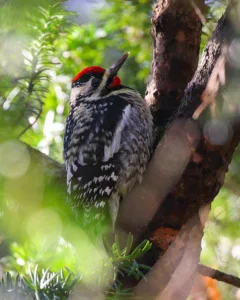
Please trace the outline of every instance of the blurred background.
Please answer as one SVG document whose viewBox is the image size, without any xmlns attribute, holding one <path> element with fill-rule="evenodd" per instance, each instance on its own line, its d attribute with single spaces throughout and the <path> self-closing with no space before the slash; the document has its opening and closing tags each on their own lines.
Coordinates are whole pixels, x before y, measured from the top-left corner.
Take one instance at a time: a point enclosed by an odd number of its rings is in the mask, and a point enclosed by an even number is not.
<svg viewBox="0 0 240 300">
<path fill-rule="evenodd" d="M 145 88 L 151 64 L 152 43 L 150 34 L 151 16 L 154 1 L 146 0 L 133 1 L 113 0 L 69 0 L 56 5 L 56 1 L 51 0 L 30 1 L 6 0 L 0 2 L 0 21 L 1 25 L 0 46 L 0 199 L 0 263 L 2 270 L 26 274 L 37 265 L 56 271 L 66 266 L 74 272 L 79 271 L 85 275 L 86 280 L 91 280 L 96 269 L 101 270 L 100 266 L 105 259 L 105 253 L 96 253 L 96 249 L 89 244 L 83 232 L 74 224 L 71 213 L 64 201 L 59 202 L 54 193 L 55 189 L 46 196 L 44 189 L 44 180 L 39 167 L 31 162 L 27 148 L 16 140 L 18 137 L 22 141 L 46 154 L 58 162 L 63 163 L 62 150 L 65 121 L 69 108 L 68 101 L 72 78 L 86 66 L 97 65 L 107 68 L 125 52 L 130 51 L 130 57 L 119 74 L 123 83 L 137 89 L 144 96 Z M 224 187 L 214 201 L 202 244 L 201 263 L 240 277 L 240 150 L 238 149 L 231 164 Z M 209 1 L 206 2 L 208 9 L 204 14 L 206 21 L 203 28 L 201 51 L 212 34 L 218 20 L 227 6 L 227 1 Z M 219 291 L 215 298 L 205 294 L 203 299 L 240 299 L 240 289 L 219 282 L 213 289 L 212 284 L 203 282 L 207 288 Z M 111 278 L 111 267 L 109 267 L 109 278 Z"/>
</svg>

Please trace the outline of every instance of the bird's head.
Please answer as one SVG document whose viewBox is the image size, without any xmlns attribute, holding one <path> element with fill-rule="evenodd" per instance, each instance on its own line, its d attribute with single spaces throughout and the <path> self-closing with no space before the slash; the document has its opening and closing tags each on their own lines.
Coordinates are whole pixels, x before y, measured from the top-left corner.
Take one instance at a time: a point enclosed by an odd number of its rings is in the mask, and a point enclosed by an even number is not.
<svg viewBox="0 0 240 300">
<path fill-rule="evenodd" d="M 102 93 L 106 93 L 121 86 L 121 81 L 117 74 L 127 58 L 130 53 L 126 53 L 115 63 L 111 67 L 107 69 L 98 66 L 94 66 L 90 67 L 84 69 L 73 78 L 72 83 L 72 88 L 71 103 L 76 101 L 76 97 L 84 97 L 94 95 L 98 96 Z"/>
</svg>

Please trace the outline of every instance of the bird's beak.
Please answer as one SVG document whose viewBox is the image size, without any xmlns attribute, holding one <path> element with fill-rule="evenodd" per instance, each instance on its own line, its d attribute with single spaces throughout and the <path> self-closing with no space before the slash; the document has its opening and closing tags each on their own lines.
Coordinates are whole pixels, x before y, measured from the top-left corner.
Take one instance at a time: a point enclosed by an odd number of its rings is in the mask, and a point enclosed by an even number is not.
<svg viewBox="0 0 240 300">
<path fill-rule="evenodd" d="M 115 63 L 109 68 L 106 70 L 106 74 L 107 73 L 109 77 L 114 77 L 118 72 L 122 66 L 129 55 L 129 52 L 126 53 Z"/>
</svg>

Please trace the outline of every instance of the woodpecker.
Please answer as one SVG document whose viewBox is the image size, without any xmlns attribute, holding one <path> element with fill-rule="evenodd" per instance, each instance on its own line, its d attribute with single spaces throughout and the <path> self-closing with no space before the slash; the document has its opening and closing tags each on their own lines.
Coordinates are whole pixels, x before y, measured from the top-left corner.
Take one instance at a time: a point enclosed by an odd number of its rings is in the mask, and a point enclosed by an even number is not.
<svg viewBox="0 0 240 300">
<path fill-rule="evenodd" d="M 136 182 L 140 182 L 151 154 L 153 127 L 151 113 L 146 103 L 137 91 L 122 84 L 117 74 L 128 56 L 128 52 L 108 69 L 96 66 L 85 68 L 73 78 L 70 99 L 70 111 L 67 119 L 64 140 L 64 157 L 67 175 L 67 189 L 70 199 L 70 203 L 74 210 L 79 212 L 80 218 L 83 226 L 90 226 L 94 223 L 98 226 L 106 220 L 114 228 L 121 199 L 131 190 Z"/>
</svg>

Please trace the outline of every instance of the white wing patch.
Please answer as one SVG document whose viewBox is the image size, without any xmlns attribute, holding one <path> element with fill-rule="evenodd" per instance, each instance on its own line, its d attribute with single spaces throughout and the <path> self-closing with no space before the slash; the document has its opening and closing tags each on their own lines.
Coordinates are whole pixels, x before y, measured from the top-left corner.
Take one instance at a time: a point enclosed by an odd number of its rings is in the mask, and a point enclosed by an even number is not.
<svg viewBox="0 0 240 300">
<path fill-rule="evenodd" d="M 68 164 L 66 165 L 67 177 L 67 188 L 68 186 L 67 193 L 70 194 L 71 194 L 71 180 L 73 176 L 73 174 L 72 174 L 70 166 Z"/>
<path fill-rule="evenodd" d="M 126 124 L 126 123 L 130 116 L 131 112 L 131 106 L 130 104 L 126 106 L 123 112 L 123 114 L 122 118 L 119 122 L 116 129 L 115 133 L 113 137 L 112 143 L 108 146 L 105 145 L 104 148 L 104 156 L 103 161 L 105 162 L 109 160 L 109 159 L 113 157 L 114 153 L 118 152 L 120 147 L 121 138 L 122 132 Z"/>
<path fill-rule="evenodd" d="M 110 212 L 110 213 L 112 220 L 112 227 L 113 233 L 115 229 L 115 225 L 119 209 L 120 199 L 119 194 L 115 193 L 113 193 L 108 201 Z"/>
<path fill-rule="evenodd" d="M 79 150 L 78 160 L 79 164 L 83 165 L 82 166 L 86 165 L 84 162 L 83 150 L 85 149 L 81 148 Z"/>
</svg>

